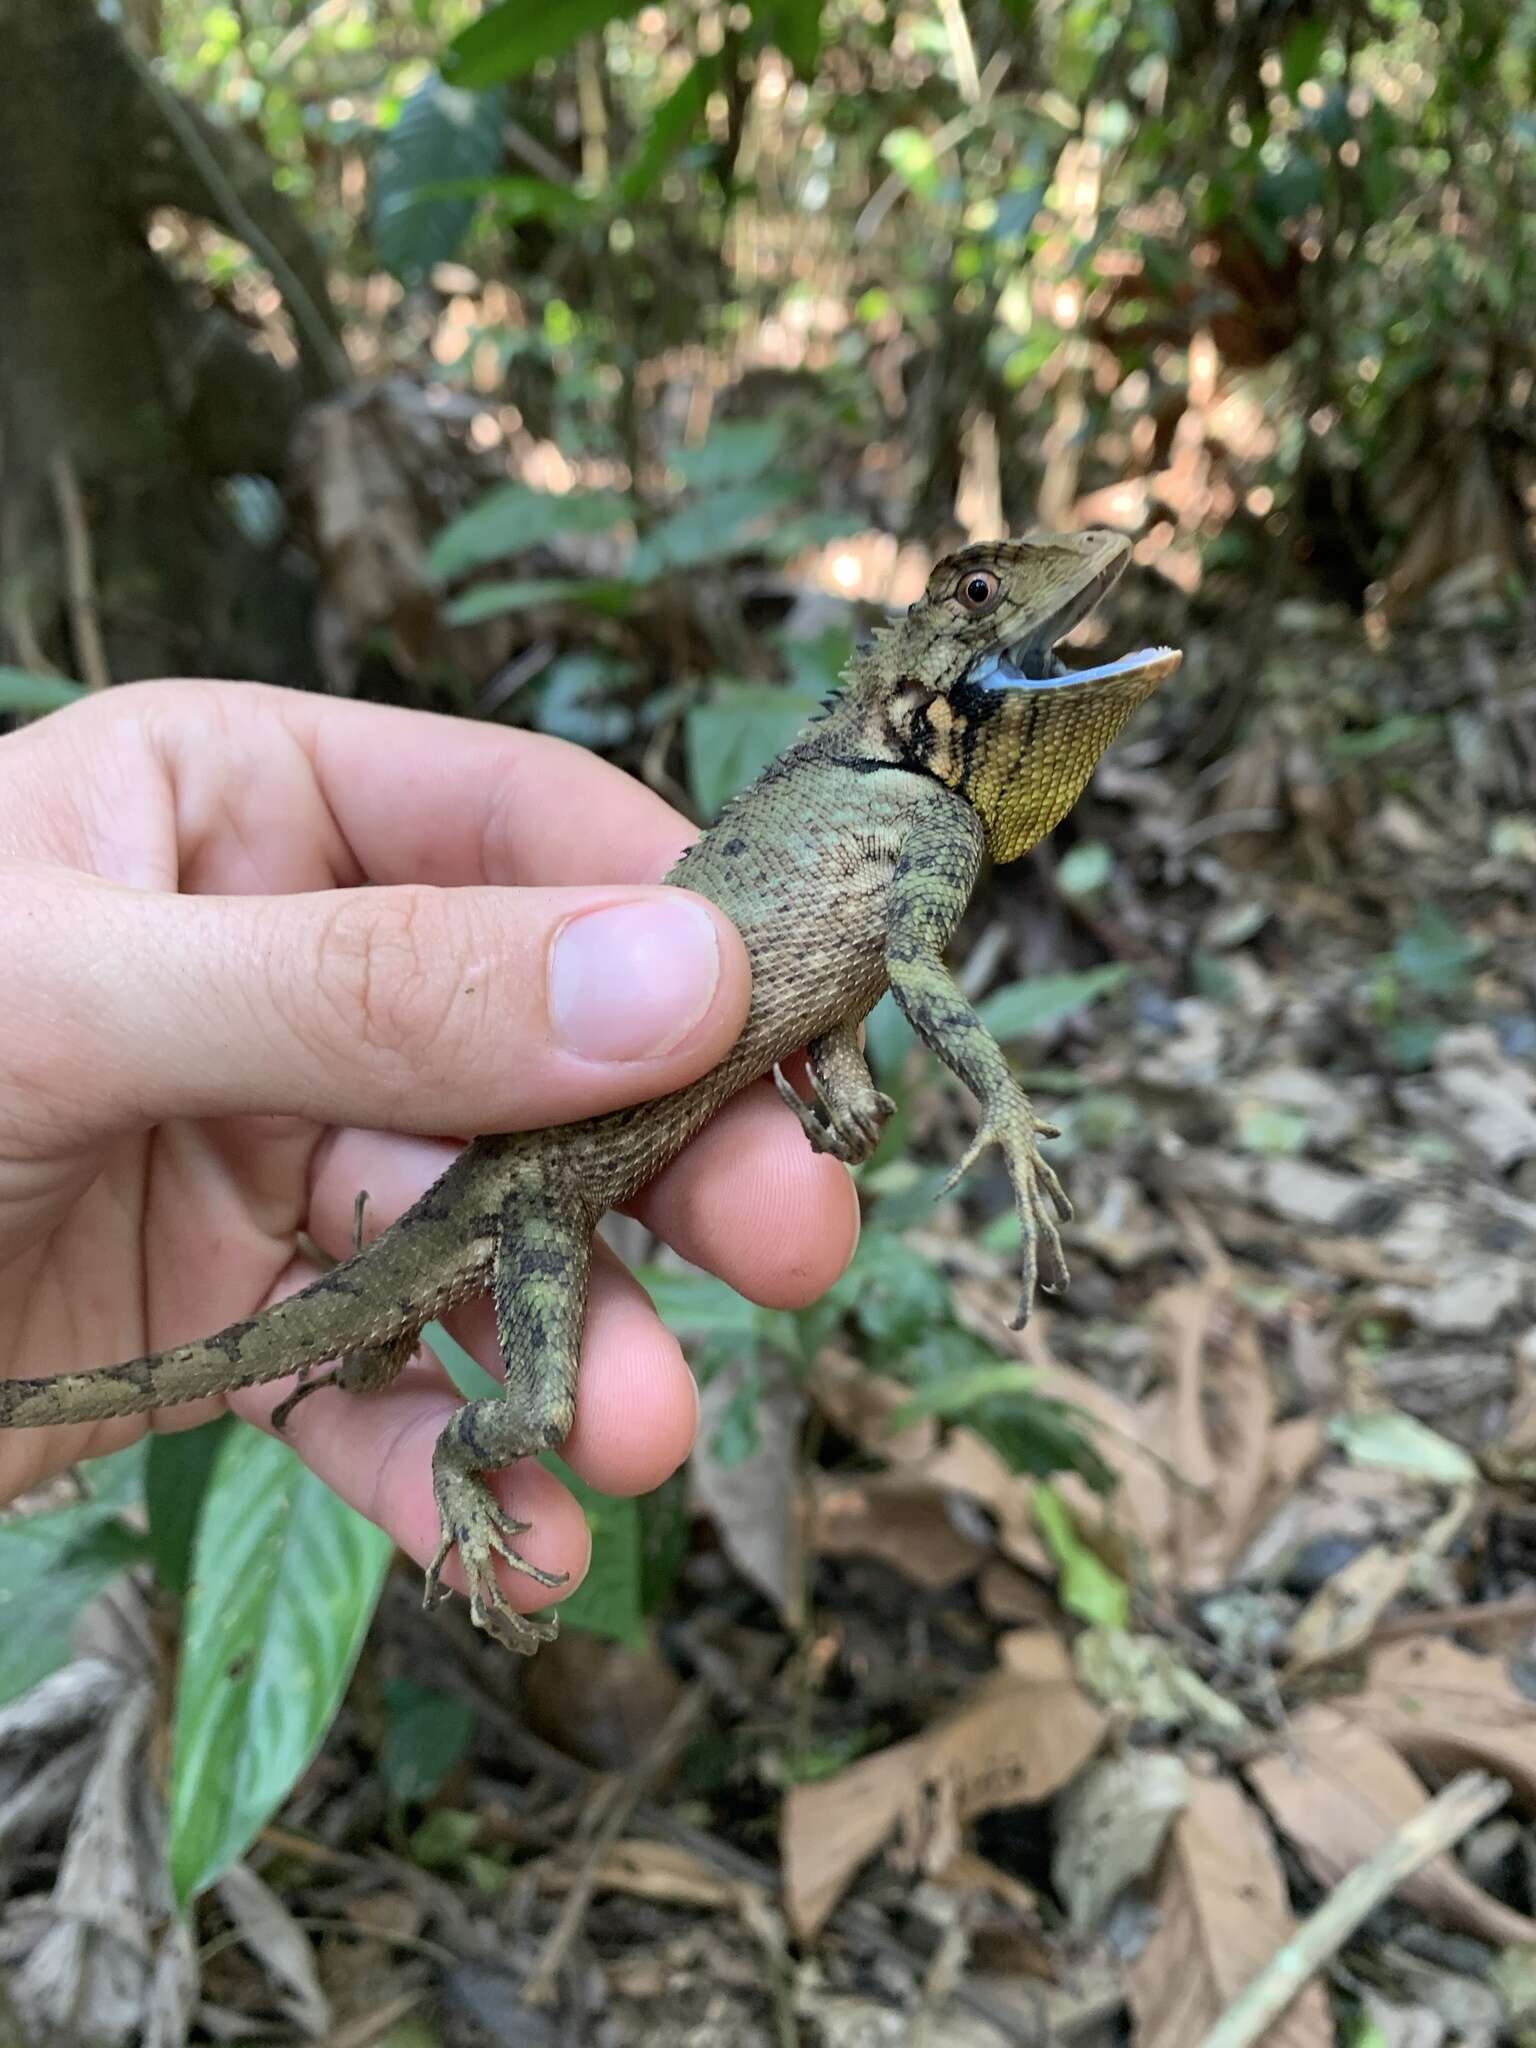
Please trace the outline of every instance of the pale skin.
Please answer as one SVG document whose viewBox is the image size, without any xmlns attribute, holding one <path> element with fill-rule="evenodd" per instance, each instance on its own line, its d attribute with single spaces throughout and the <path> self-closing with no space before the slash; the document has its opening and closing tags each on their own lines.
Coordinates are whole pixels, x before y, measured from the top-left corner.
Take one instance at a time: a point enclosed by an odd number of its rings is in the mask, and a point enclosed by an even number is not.
<svg viewBox="0 0 1536 2048">
<path fill-rule="evenodd" d="M 0 740 L 0 890 L 7 944 L 0 993 L 0 1376 L 51 1374 L 161 1349 L 254 1311 L 314 1277 L 301 1232 L 333 1258 L 350 1250 L 356 1193 L 368 1191 L 367 1235 L 393 1220 L 443 1169 L 462 1137 L 562 1123 L 670 1092 L 717 1065 L 738 1035 L 749 1003 L 748 963 L 731 924 L 702 898 L 681 938 L 643 915 L 682 893 L 653 886 L 693 835 L 687 823 L 639 783 L 576 748 L 535 735 L 249 685 L 179 681 L 122 688 Z M 795 1307 L 814 1299 L 844 1268 L 857 1236 L 857 1203 L 844 1166 L 812 1149 L 766 1081 L 732 1102 L 636 1202 L 636 1214 L 681 1252 L 764 1305 Z M 617 1260 L 598 1252 L 568 1462 L 600 1491 L 625 1495 L 655 1487 L 686 1456 L 697 1423 L 694 1387 L 678 1346 Z M 285 1437 L 319 1476 L 424 1564 L 438 1543 L 430 1451 L 460 1398 L 424 1353 L 383 1393 L 349 1403 L 342 1428 L 328 1399 L 298 1404 Z M 218 1412 L 214 1400 L 153 1415 L 0 1434 L 0 1500 L 157 1427 L 181 1429 Z M 496 1474 L 494 1488 L 532 1527 L 523 1544 L 530 1563 L 580 1582 L 589 1542 L 577 1503 L 540 1466 Z M 449 1319 L 454 1334 L 489 1370 L 500 1370 L 489 1303 L 477 1300 Z M 290 1381 L 231 1394 L 235 1412 L 265 1426 Z M 550 1602 L 547 1590 L 503 1568 L 502 1591 L 522 1611 Z"/>
</svg>

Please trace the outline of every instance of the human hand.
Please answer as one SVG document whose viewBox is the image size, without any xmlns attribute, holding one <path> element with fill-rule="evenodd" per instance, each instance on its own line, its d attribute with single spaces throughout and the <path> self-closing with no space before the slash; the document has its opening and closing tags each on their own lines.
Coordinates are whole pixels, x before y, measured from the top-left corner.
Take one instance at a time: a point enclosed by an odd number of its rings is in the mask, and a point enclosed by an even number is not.
<svg viewBox="0 0 1536 2048">
<path fill-rule="evenodd" d="M 367 1189 L 369 1234 L 391 1221 L 443 1170 L 463 1136 L 563 1122 L 669 1092 L 716 1065 L 739 1033 L 750 995 L 746 955 L 731 924 L 700 898 L 654 887 L 692 833 L 652 792 L 603 762 L 555 739 L 253 685 L 180 681 L 120 687 L 0 740 L 0 884 L 8 943 L 0 1015 L 0 1376 L 35 1376 L 107 1364 L 206 1335 L 312 1279 L 299 1232 L 336 1258 L 350 1251 L 355 1195 Z M 841 1272 L 857 1235 L 856 1199 L 843 1168 L 813 1153 L 766 1083 L 737 1098 L 636 1202 L 636 1214 L 684 1254 L 765 1305 L 803 1305 Z M 685 1456 L 697 1424 L 694 1388 L 679 1349 L 632 1278 L 598 1246 L 568 1462 L 598 1490 L 622 1495 L 655 1487 Z M 313 1470 L 423 1563 L 438 1540 L 429 1453 L 460 1397 L 425 1353 L 382 1394 L 301 1402 L 286 1435 Z M 589 1543 L 576 1501 L 532 1463 L 491 1481 L 530 1529 L 529 1561 L 580 1581 Z M 79 1459 L 122 1447 L 148 1425 L 137 1418 L 0 1434 L 0 1500 Z M 500 1371 L 489 1305 L 479 1301 L 449 1319 L 453 1333 L 488 1370 Z M 230 1395 L 229 1406 L 264 1425 L 291 1381 Z M 214 1400 L 158 1414 L 152 1426 L 185 1428 L 219 1410 Z M 508 1599 L 526 1609 L 549 1598 L 528 1579 L 503 1574 Z"/>
</svg>

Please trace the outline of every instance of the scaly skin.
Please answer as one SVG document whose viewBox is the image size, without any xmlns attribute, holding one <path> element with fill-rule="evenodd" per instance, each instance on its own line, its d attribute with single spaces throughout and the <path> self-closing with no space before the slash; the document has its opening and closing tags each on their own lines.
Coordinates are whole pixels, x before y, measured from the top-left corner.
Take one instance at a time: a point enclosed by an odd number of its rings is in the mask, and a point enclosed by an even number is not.
<svg viewBox="0 0 1536 2048">
<path fill-rule="evenodd" d="M 1129 544 L 1110 533 L 973 545 L 937 565 L 922 600 L 851 662 L 840 696 L 683 857 L 668 876 L 715 901 L 741 930 L 754 973 L 749 1020 L 728 1058 L 689 1087 L 656 1101 L 564 1127 L 479 1139 L 378 1239 L 295 1295 L 202 1341 L 98 1371 L 0 1384 L 0 1427 L 34 1427 L 142 1412 L 300 1372 L 300 1382 L 274 1418 L 326 1383 L 361 1392 L 387 1385 L 415 1350 L 424 1323 L 489 1287 L 507 1370 L 503 1394 L 463 1406 L 439 1438 L 432 1463 L 442 1538 L 426 1580 L 430 1599 L 449 1551 L 458 1547 L 476 1622 L 511 1649 L 528 1652 L 555 1633 L 553 1620 L 517 1614 L 498 1587 L 495 1558 L 547 1585 L 559 1583 L 520 1558 L 512 1540 L 525 1529 L 503 1512 L 481 1476 L 562 1441 L 571 1427 L 594 1224 L 663 1168 L 729 1097 L 770 1072 L 816 1146 L 854 1164 L 870 1153 L 893 1106 L 875 1087 L 858 1046 L 857 1027 L 888 985 L 921 1038 L 980 1098 L 982 1123 L 957 1175 L 990 1143 L 1001 1147 L 1015 1192 L 1023 1243 L 1023 1321 L 1036 1289 L 1068 1282 L 1056 1221 L 1071 1210 L 1036 1141 L 1055 1132 L 1039 1122 L 998 1047 L 945 971 L 941 956 L 969 900 L 982 854 L 1013 860 L 1064 817 L 1125 720 L 1181 658 L 1175 650 L 1153 650 L 1074 676 L 1061 674 L 1050 649 L 1125 568 Z M 815 1104 L 805 1104 L 781 1078 L 779 1063 L 808 1045 Z"/>
</svg>

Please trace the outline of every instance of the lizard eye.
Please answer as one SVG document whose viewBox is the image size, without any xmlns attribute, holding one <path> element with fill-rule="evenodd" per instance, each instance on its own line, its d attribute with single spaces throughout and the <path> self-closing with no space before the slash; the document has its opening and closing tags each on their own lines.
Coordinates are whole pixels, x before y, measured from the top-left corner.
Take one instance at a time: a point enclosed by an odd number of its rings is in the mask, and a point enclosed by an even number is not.
<svg viewBox="0 0 1536 2048">
<path fill-rule="evenodd" d="M 953 593 L 964 609 L 974 616 L 983 616 L 995 607 L 1003 591 L 998 576 L 991 571 L 970 571 L 961 580 Z"/>
</svg>

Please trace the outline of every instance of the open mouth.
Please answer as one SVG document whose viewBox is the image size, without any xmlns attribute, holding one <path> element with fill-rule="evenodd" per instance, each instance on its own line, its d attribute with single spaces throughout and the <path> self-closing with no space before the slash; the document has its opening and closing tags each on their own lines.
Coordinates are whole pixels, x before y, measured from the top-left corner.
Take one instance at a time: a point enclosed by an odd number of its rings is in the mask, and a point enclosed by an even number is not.
<svg viewBox="0 0 1536 2048">
<path fill-rule="evenodd" d="M 1083 685 L 1118 678 L 1137 678 L 1153 683 L 1180 665 L 1182 651 L 1165 646 L 1142 649 L 1087 668 L 1070 669 L 1057 652 L 1057 644 L 1095 607 L 1124 565 L 1118 561 L 1065 599 L 1062 605 L 1025 638 L 981 655 L 970 670 L 969 681 L 984 689 L 1035 689 Z"/>
</svg>

